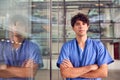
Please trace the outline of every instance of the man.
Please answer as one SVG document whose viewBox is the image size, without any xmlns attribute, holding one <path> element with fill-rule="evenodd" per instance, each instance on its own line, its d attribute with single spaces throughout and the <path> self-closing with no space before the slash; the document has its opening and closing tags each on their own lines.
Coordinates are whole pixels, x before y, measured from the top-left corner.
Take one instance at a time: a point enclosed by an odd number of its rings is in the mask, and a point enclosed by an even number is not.
<svg viewBox="0 0 120 80">
<path fill-rule="evenodd" d="M 101 42 L 101 41 L 94 40 L 87 37 L 87 33 L 89 26 L 89 20 L 87 16 L 81 13 L 78 13 L 78 14 L 72 17 L 71 22 L 72 27 L 74 32 L 75 32 L 76 36 L 76 38 L 67 42 L 63 45 L 57 62 L 57 66 L 60 67 L 60 71 L 63 78 L 66 78 L 66 80 L 101 80 L 101 78 L 107 77 L 108 73 L 108 64 L 112 63 L 113 61 L 110 55 L 107 50 Z"/>
<path fill-rule="evenodd" d="M 26 34 L 28 31 L 29 27 L 26 25 L 28 25 L 28 21 L 27 18 L 24 17 L 20 15 L 16 15 L 11 18 L 10 17 L 10 22 L 11 26 L 9 28 L 9 41 L 8 39 L 6 40 L 1 40 L 0 43 L 0 55 L 2 55 L 3 56 L 2 63 L 0 66 L 0 80 L 34 80 L 34 76 L 35 76 L 37 70 L 42 63 L 42 56 L 40 54 L 40 50 L 37 44 L 36 44 L 32 42 L 28 39 L 27 38 L 28 34 Z"/>
</svg>

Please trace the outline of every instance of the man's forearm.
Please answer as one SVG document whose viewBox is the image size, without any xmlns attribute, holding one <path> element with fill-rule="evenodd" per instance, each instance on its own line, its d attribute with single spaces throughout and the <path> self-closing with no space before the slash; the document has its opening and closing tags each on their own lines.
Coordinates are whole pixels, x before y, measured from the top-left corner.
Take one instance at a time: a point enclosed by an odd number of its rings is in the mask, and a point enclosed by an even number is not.
<svg viewBox="0 0 120 80">
<path fill-rule="evenodd" d="M 11 78 L 15 77 L 24 78 L 33 77 L 34 76 L 33 69 L 32 68 L 22 67 L 9 67 L 3 70 L 0 70 L 0 77 L 3 78 Z"/>
<path fill-rule="evenodd" d="M 5 70 L 0 70 L 0 78 L 9 78 L 13 77 L 13 74 L 12 74 Z"/>
<path fill-rule="evenodd" d="M 88 78 L 102 78 L 107 76 L 105 76 L 106 74 L 104 72 L 102 73 L 98 70 L 94 71 L 92 71 L 82 75 L 79 77 Z"/>
<path fill-rule="evenodd" d="M 32 77 L 34 76 L 33 69 L 34 68 L 26 67 L 9 67 L 7 71 L 11 73 L 12 75 L 13 73 L 15 77 L 25 78 Z"/>
<path fill-rule="evenodd" d="M 78 68 L 69 67 L 62 69 L 61 67 L 61 71 L 62 77 L 67 78 L 73 78 L 80 77 L 80 75 L 82 75 L 91 71 L 92 69 L 93 71 L 93 66 L 92 68 L 93 64 L 92 66 L 86 66 Z M 94 66 L 96 66 L 95 64 Z"/>
<path fill-rule="evenodd" d="M 78 77 L 89 78 L 102 78 L 107 77 L 108 73 L 107 64 L 102 65 L 99 69 L 92 71 L 91 71 L 80 76 Z"/>
</svg>

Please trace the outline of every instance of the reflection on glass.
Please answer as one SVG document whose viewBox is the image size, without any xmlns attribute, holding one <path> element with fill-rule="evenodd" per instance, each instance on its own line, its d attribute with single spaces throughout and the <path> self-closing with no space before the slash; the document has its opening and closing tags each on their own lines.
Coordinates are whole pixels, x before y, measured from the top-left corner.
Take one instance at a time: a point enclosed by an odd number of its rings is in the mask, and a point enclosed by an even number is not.
<svg viewBox="0 0 120 80">
<path fill-rule="evenodd" d="M 30 15 L 31 7 L 29 0 L 18 0 L 20 1 L 12 0 L 1 0 L 0 3 L 1 5 L 0 10 L 1 8 L 0 21 L 0 33 L 1 31 L 0 38 L 0 63 L 4 64 L 7 66 L 2 65 L 2 67 L 0 64 L 0 76 L 5 78 L 4 79 L 4 80 L 8 80 L 6 78 L 18 80 L 18 79 L 25 80 L 33 80 L 33 74 L 36 73 L 36 72 L 39 67 L 39 63 L 41 67 L 42 65 L 42 57 L 41 55 L 39 46 L 35 43 L 31 42 L 29 38 L 28 37 L 32 38 L 31 37 L 31 28 Z M 8 71 L 6 73 L 6 70 L 10 70 Z"/>
<path fill-rule="evenodd" d="M 24 17 L 26 16 L 18 15 L 12 15 L 14 16 L 10 16 L 9 21 L 9 25 L 7 29 L 5 30 L 8 30 L 8 39 L 4 40 L 3 42 L 3 39 L 0 43 L 2 48 L 0 52 L 3 54 L 4 60 L 7 67 L 3 69 L 2 66 L 0 70 L 5 71 L 2 73 L 0 73 L 1 74 L 3 78 L 8 78 L 9 76 L 9 79 L 14 79 L 18 80 L 19 79 L 23 80 L 25 79 L 29 79 L 33 80 L 34 76 L 33 73 L 34 75 L 39 67 L 39 65 L 42 65 L 42 56 L 40 55 L 41 53 L 40 54 L 40 49 L 37 44 L 36 44 L 32 42 L 28 39 L 29 35 L 28 36 L 29 32 L 29 27 L 30 29 L 28 18 Z M 8 72 L 4 72 L 7 70 L 9 70 Z M 27 73 L 22 73 L 25 71 Z M 2 75 L 7 75 L 5 76 Z M 20 75 L 22 76 L 19 76 Z"/>
</svg>

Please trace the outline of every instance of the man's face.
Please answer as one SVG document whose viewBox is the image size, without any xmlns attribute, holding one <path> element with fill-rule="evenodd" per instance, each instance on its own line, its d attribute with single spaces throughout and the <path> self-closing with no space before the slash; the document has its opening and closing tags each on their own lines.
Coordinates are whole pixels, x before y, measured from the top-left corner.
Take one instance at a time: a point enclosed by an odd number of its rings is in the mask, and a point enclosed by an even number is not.
<svg viewBox="0 0 120 80">
<path fill-rule="evenodd" d="M 10 39 L 17 41 L 16 40 L 23 38 L 22 34 L 23 30 L 25 33 L 25 29 L 22 29 L 24 28 L 16 25 L 12 25 L 10 28 L 10 30 L 9 35 Z"/>
<path fill-rule="evenodd" d="M 88 23 L 83 23 L 82 21 L 78 20 L 77 20 L 73 27 L 73 29 L 77 36 L 82 36 L 80 37 L 87 35 L 87 31 L 89 27 L 87 24 Z"/>
</svg>

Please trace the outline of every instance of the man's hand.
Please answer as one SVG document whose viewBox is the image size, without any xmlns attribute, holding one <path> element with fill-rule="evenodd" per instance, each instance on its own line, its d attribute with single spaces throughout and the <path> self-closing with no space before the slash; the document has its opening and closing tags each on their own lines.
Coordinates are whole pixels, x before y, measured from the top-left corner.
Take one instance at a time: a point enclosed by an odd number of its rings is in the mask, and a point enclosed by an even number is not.
<svg viewBox="0 0 120 80">
<path fill-rule="evenodd" d="M 63 60 L 62 65 L 62 66 L 67 67 L 73 67 L 72 62 L 71 64 L 70 60 L 67 59 Z"/>
<path fill-rule="evenodd" d="M 22 65 L 22 67 L 33 67 L 33 65 L 34 61 L 32 60 L 29 60 L 25 61 Z"/>
<path fill-rule="evenodd" d="M 71 64 L 70 60 L 67 59 L 63 60 L 63 61 L 61 65 L 62 68 L 73 67 L 72 62 Z M 98 65 L 96 64 L 92 64 L 94 65 L 90 65 L 91 70 L 97 70 L 98 69 Z"/>
<path fill-rule="evenodd" d="M 66 59 L 62 61 L 64 62 L 61 63 L 61 70 L 63 70 L 69 67 L 73 67 L 72 62 L 71 64 L 70 60 Z"/>
<path fill-rule="evenodd" d="M 96 64 L 92 64 L 94 65 L 90 65 L 92 71 L 93 70 L 97 70 L 98 69 L 98 65 Z"/>
<path fill-rule="evenodd" d="M 4 70 L 7 69 L 7 65 L 5 64 L 0 64 L 0 70 Z"/>
<path fill-rule="evenodd" d="M 90 72 L 98 69 L 98 66 L 96 64 L 90 65 L 79 67 L 73 67 L 72 62 L 71 64 L 70 60 L 66 59 L 65 60 L 64 59 L 60 65 L 60 68 L 61 74 L 63 78 L 76 78 L 81 76 Z"/>
</svg>

